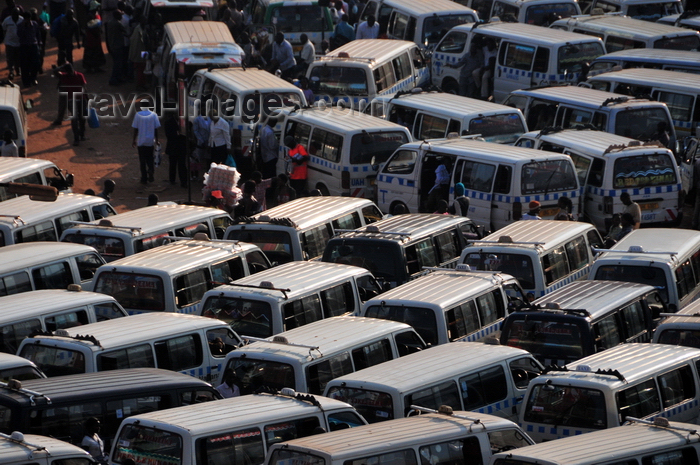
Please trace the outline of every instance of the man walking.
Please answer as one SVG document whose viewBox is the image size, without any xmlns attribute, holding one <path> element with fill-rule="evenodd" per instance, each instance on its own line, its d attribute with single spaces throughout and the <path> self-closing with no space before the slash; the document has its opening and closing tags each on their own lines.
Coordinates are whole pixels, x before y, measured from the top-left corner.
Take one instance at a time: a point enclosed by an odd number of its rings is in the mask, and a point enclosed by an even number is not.
<svg viewBox="0 0 700 465">
<path fill-rule="evenodd" d="M 276 167 L 278 159 L 279 144 L 274 132 L 274 128 L 277 124 L 277 117 L 270 117 L 261 132 L 260 139 L 260 147 L 261 159 L 263 164 L 262 169 L 262 176 L 265 180 L 276 176 Z"/>
<path fill-rule="evenodd" d="M 158 139 L 157 128 L 161 127 L 158 117 L 148 106 L 151 102 L 147 99 L 141 99 L 137 104 L 141 110 L 135 115 L 132 126 L 134 130 L 132 146 L 137 148 L 139 157 L 141 177 L 140 184 L 146 184 L 154 181 L 154 145 L 158 143 Z"/>
</svg>

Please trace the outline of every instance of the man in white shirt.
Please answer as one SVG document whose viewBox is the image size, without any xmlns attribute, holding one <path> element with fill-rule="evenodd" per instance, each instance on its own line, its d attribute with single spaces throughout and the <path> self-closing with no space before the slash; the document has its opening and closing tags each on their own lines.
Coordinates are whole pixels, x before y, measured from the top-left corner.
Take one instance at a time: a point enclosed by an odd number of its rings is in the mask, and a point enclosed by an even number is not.
<svg viewBox="0 0 700 465">
<path fill-rule="evenodd" d="M 240 396 L 240 389 L 236 384 L 237 378 L 235 374 L 231 369 L 227 369 L 224 375 L 224 382 L 220 385 L 216 387 L 217 391 L 225 398 L 228 398 Z"/>
<path fill-rule="evenodd" d="M 539 201 L 534 200 L 529 203 L 529 212 L 522 215 L 521 220 L 539 220 L 543 219 L 539 216 L 541 210 L 541 206 Z"/>
<path fill-rule="evenodd" d="M 9 73 L 9 79 L 12 80 L 14 76 L 20 74 L 20 41 L 17 32 L 17 26 L 22 23 L 23 19 L 20 13 L 19 8 L 15 7 L 12 11 L 11 15 L 4 19 L 2 26 L 4 33 L 4 41 L 6 48 L 7 62 Z"/>
<path fill-rule="evenodd" d="M 142 99 L 137 103 L 137 107 L 141 109 L 135 116 L 132 125 L 134 132 L 132 146 L 138 149 L 141 177 L 140 184 L 146 184 L 149 182 L 154 182 L 154 146 L 159 143 L 158 140 L 157 130 L 160 126 L 159 118 L 148 106 L 152 103 L 147 99 Z"/>
<path fill-rule="evenodd" d="M 208 144 L 210 148 L 210 155 L 213 163 L 224 164 L 231 146 L 230 124 L 227 121 L 221 118 L 215 113 L 211 118 L 210 132 Z"/>
<path fill-rule="evenodd" d="M 368 15 L 367 20 L 359 24 L 356 35 L 356 40 L 363 39 L 377 39 L 379 32 L 379 25 L 376 21 L 374 15 Z"/>
<path fill-rule="evenodd" d="M 104 463 L 108 458 L 104 451 L 104 441 L 99 437 L 99 433 L 101 426 L 99 420 L 95 417 L 91 417 L 86 420 L 84 425 L 85 435 L 81 443 L 81 447 L 88 451 L 93 458 L 99 462 Z"/>
<path fill-rule="evenodd" d="M 300 61 L 297 65 L 297 75 L 305 75 L 308 68 L 310 64 L 314 62 L 315 58 L 315 47 L 313 43 L 309 40 L 306 34 L 302 33 L 300 36 L 300 40 L 303 45 L 300 55 Z"/>
</svg>

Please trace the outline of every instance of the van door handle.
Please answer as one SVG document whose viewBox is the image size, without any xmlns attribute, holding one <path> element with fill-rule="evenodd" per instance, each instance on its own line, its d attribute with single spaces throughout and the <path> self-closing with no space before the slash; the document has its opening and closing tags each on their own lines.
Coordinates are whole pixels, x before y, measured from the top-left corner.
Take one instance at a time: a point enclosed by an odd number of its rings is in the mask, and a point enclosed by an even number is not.
<svg viewBox="0 0 700 465">
<path fill-rule="evenodd" d="M 498 71 L 498 75 L 499 79 L 501 76 L 502 70 L 499 66 Z"/>
<path fill-rule="evenodd" d="M 514 399 L 514 404 L 517 405 L 521 404 L 522 403 L 524 399 L 524 395 L 522 396 L 520 396 Z"/>
</svg>

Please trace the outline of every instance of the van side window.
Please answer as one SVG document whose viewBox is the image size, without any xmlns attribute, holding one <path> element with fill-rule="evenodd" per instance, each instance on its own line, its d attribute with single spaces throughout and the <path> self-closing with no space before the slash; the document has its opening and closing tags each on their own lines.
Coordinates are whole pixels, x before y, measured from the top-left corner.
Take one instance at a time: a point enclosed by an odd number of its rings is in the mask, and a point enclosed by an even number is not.
<svg viewBox="0 0 700 465">
<path fill-rule="evenodd" d="M 85 222 L 90 221 L 90 218 L 86 210 L 81 210 L 81 211 L 68 214 L 58 218 L 57 217 L 55 221 L 59 236 L 64 230 L 69 228 L 73 226 L 72 222 L 80 221 Z"/>
<path fill-rule="evenodd" d="M 302 238 L 303 250 L 307 255 L 306 259 L 312 259 L 322 255 L 331 236 L 331 226 L 329 223 L 317 227 L 302 233 Z"/>
<path fill-rule="evenodd" d="M 411 255 L 414 256 L 417 261 L 413 266 L 408 267 L 414 270 L 409 272 L 412 274 L 421 271 L 423 266 L 438 266 L 435 248 L 433 246 L 429 237 L 416 243 L 412 246 L 406 247 L 406 254 L 408 259 L 410 249 L 412 251 Z"/>
<path fill-rule="evenodd" d="M 500 290 L 495 290 L 484 295 L 477 297 L 476 300 L 478 307 L 481 326 L 491 323 L 505 316 L 505 310 L 502 296 L 500 294 Z"/>
<path fill-rule="evenodd" d="M 460 395 L 457 387 L 454 381 L 449 380 L 440 384 L 428 387 L 409 395 L 405 396 L 404 403 L 405 410 L 404 415 L 408 413 L 410 409 L 410 405 L 416 405 L 437 410 L 441 405 L 447 405 L 457 409 L 461 409 Z"/>
<path fill-rule="evenodd" d="M 155 367 L 155 361 L 153 356 L 153 352 L 149 343 L 136 346 L 130 347 L 97 355 L 97 363 L 98 371 L 104 371 L 129 368 Z"/>
<path fill-rule="evenodd" d="M 598 158 L 593 158 L 592 165 L 588 177 L 587 184 L 596 187 L 600 187 L 602 186 L 605 169 L 605 161 Z"/>
<path fill-rule="evenodd" d="M 510 68 L 527 71 L 531 70 L 535 52 L 535 47 L 522 45 L 521 44 L 507 43 L 505 47 L 501 47 L 501 51 L 499 59 L 501 65 Z M 499 3 L 496 4 L 498 7 Z"/>
<path fill-rule="evenodd" d="M 390 26 L 389 30 L 390 34 L 394 36 L 399 39 L 406 39 L 406 33 L 408 28 L 409 16 L 403 14 L 399 12 L 395 12 L 391 15 L 393 16 L 390 20 Z M 406 40 L 411 40 L 411 38 L 407 38 Z"/>
<path fill-rule="evenodd" d="M 376 89 L 377 93 L 380 93 L 396 84 L 396 80 L 393 71 L 393 69 L 390 63 L 386 63 L 381 66 L 375 69 L 373 73 L 375 81 Z"/>
<path fill-rule="evenodd" d="M 437 49 L 438 52 L 441 52 L 453 54 L 463 54 L 468 36 L 465 32 L 459 32 L 453 31 L 448 33 L 445 37 L 440 43 Z M 483 18 L 486 16 L 482 16 L 479 12 L 479 18 Z"/>
<path fill-rule="evenodd" d="M 506 194 L 510 193 L 510 189 L 512 176 L 512 167 L 505 165 L 499 165 L 497 171 L 495 178 L 495 182 L 493 188 L 494 193 Z"/>
<path fill-rule="evenodd" d="M 93 308 L 97 322 L 102 321 L 123 317 L 124 315 L 121 310 L 121 309 L 116 303 L 110 302 L 103 303 L 94 304 Z"/>
<path fill-rule="evenodd" d="M 20 183 L 43 184 L 40 174 L 37 172 L 29 174 L 20 177 L 13 180 L 13 182 Z M 12 137 L 16 139 L 16 136 Z M 2 123 L 0 123 L 1 128 Z"/>
<path fill-rule="evenodd" d="M 86 281 L 91 280 L 94 276 L 96 271 L 103 263 L 100 255 L 91 253 L 75 257 L 81 281 Z"/>
<path fill-rule="evenodd" d="M 566 255 L 563 247 L 558 247 L 542 257 L 543 269 L 545 273 L 546 285 L 549 285 L 554 282 L 565 277 L 569 274 L 569 269 Z"/>
<path fill-rule="evenodd" d="M 0 333 L 0 351 L 15 355 L 22 340 L 30 336 L 33 332 L 42 330 L 42 326 L 40 320 L 36 319 L 21 322 L 14 324 L 2 326 Z"/>
<path fill-rule="evenodd" d="M 457 231 L 453 230 L 438 235 L 434 238 L 439 256 L 439 263 L 444 264 L 449 261 L 459 257 L 461 253 L 461 249 L 459 239 L 457 235 Z"/>
<path fill-rule="evenodd" d="M 493 179 L 496 169 L 497 168 L 493 165 L 476 162 L 469 160 L 465 160 L 463 170 L 461 174 L 461 181 L 467 189 L 475 190 L 483 192 L 490 192 L 493 184 Z"/>
<path fill-rule="evenodd" d="M 685 400 L 694 398 L 696 391 L 694 377 L 690 366 L 686 365 L 678 369 L 659 376 L 658 378 L 663 406 L 665 409 L 673 406 Z"/>
<path fill-rule="evenodd" d="M 29 276 L 26 272 L 20 272 L 15 274 L 4 277 L 0 279 L 0 296 L 1 296 L 31 291 L 32 287 Z"/>
<path fill-rule="evenodd" d="M 265 454 L 265 447 L 263 443 L 263 437 L 259 428 L 250 428 L 225 433 L 196 440 L 197 458 L 201 459 L 201 463 L 234 463 L 238 464 L 255 463 L 260 463 L 264 462 Z M 174 443 L 179 445 L 179 436 L 173 434 L 172 438 L 164 435 L 159 435 L 169 444 Z"/>
<path fill-rule="evenodd" d="M 478 330 L 480 326 L 475 302 L 470 300 L 446 311 L 445 315 L 448 327 L 448 337 L 451 342 L 459 338 Z"/>
<path fill-rule="evenodd" d="M 313 132 L 309 146 L 314 145 L 317 149 L 315 155 L 321 158 L 334 162 L 338 162 L 340 159 L 340 151 L 343 144 L 343 137 L 339 135 L 322 129 L 316 128 Z"/>
<path fill-rule="evenodd" d="M 520 389 L 526 389 L 529 383 L 529 381 L 541 374 L 541 368 L 529 357 L 523 357 L 510 362 L 509 365 L 516 387 Z"/>
<path fill-rule="evenodd" d="M 660 404 L 658 394 L 654 380 L 649 380 L 642 383 L 620 391 L 616 395 L 616 399 L 619 415 L 620 423 L 624 422 L 626 417 L 642 418 L 651 415 L 660 411 Z"/>
<path fill-rule="evenodd" d="M 188 93 L 189 97 L 195 98 L 199 96 L 199 90 L 202 80 L 202 75 L 195 74 L 192 78 L 188 86 Z"/>
<path fill-rule="evenodd" d="M 414 449 L 406 449 L 404 450 L 396 451 L 385 454 L 376 455 L 354 460 L 346 460 L 342 465 L 353 465 L 376 464 L 392 464 L 413 465 L 417 465 Z"/>
<path fill-rule="evenodd" d="M 163 395 L 149 395 L 148 397 L 128 398 L 122 398 L 105 402 L 106 412 L 102 419 L 103 427 L 107 426 L 108 431 L 117 431 L 122 419 L 126 416 L 137 415 L 174 407 L 171 402 L 170 395 L 167 394 Z"/>
<path fill-rule="evenodd" d="M 671 464 L 682 464 L 695 465 L 699 464 L 696 450 L 692 447 L 688 447 L 680 450 L 675 450 L 663 452 L 656 454 L 642 457 L 642 465 Z"/>
<path fill-rule="evenodd" d="M 476 445 L 478 448 L 478 439 L 475 435 L 461 440 L 454 440 L 441 443 L 424 446 L 419 447 L 419 455 L 421 460 L 421 464 L 442 465 L 465 463 L 465 457 L 469 457 L 468 464 L 483 463 L 479 461 L 481 454 L 480 448 L 468 449 L 463 449 L 463 442 L 467 439 L 472 439 L 476 440 Z M 471 451 L 469 455 L 465 454 L 467 450 Z M 472 450 L 477 453 L 471 453 Z"/>
<path fill-rule="evenodd" d="M 285 131 L 285 135 L 289 135 L 294 136 L 298 143 L 302 145 L 307 148 L 309 147 L 309 138 L 311 131 L 311 127 L 310 125 L 295 121 L 290 121 L 287 125 Z"/>
<path fill-rule="evenodd" d="M 222 284 L 228 284 L 233 281 L 241 278 L 245 276 L 245 271 L 243 265 L 243 259 L 240 257 L 236 257 L 232 259 L 224 262 L 211 265 L 212 282 L 212 287 Z"/>
<path fill-rule="evenodd" d="M 207 331 L 206 336 L 211 355 L 218 357 L 223 357 L 238 346 L 240 342 L 234 335 L 234 333 L 228 328 L 222 327 L 213 329 Z"/>
<path fill-rule="evenodd" d="M 381 220 L 383 216 L 382 212 L 374 204 L 362 207 L 362 214 L 364 218 L 365 224 L 369 224 Z"/>
<path fill-rule="evenodd" d="M 515 6 L 503 2 L 495 1 L 493 8 L 492 17 L 495 16 L 499 17 L 502 21 L 511 22 L 518 22 L 519 9 Z"/>
<path fill-rule="evenodd" d="M 641 301 L 637 301 L 621 310 L 621 315 L 626 331 L 626 338 L 629 339 L 638 336 L 645 331 L 651 326 L 648 316 Z"/>
<path fill-rule="evenodd" d="M 394 59 L 392 61 L 395 71 L 397 81 L 402 81 L 400 80 L 406 79 L 412 76 L 412 72 L 411 61 L 409 54 L 407 52 L 400 55 Z"/>
<path fill-rule="evenodd" d="M 65 262 L 56 263 L 36 268 L 32 270 L 32 275 L 35 287 L 36 290 L 45 289 L 66 289 L 73 281 L 69 263 L 64 261 Z"/>
<path fill-rule="evenodd" d="M 20 243 L 38 241 L 58 241 L 58 236 L 53 224 L 52 221 L 47 221 L 36 225 L 27 227 L 21 230 L 16 232 L 16 242 Z"/>
<path fill-rule="evenodd" d="M 255 250 L 246 254 L 245 258 L 249 268 L 251 275 L 261 271 L 268 269 L 269 267 L 268 263 L 263 253 L 259 251 Z M 244 273 L 242 269 L 236 269 L 234 274 L 240 273 L 240 275 L 233 278 L 235 280 L 243 277 Z"/>
<path fill-rule="evenodd" d="M 284 316 L 284 329 L 289 330 L 316 321 L 323 319 L 320 300 L 318 295 L 314 294 L 285 304 L 283 308 Z"/>
<path fill-rule="evenodd" d="M 353 372 L 352 362 L 348 353 L 342 353 L 323 361 L 306 367 L 308 386 L 308 392 L 312 394 L 322 394 L 327 383 L 333 379 Z"/>
<path fill-rule="evenodd" d="M 486 405 L 505 399 L 507 396 L 508 385 L 504 370 L 502 366 L 498 365 L 483 370 L 479 372 L 469 374 L 459 379 L 460 387 L 465 410 L 473 410 Z"/>
<path fill-rule="evenodd" d="M 205 269 L 199 269 L 177 277 L 174 282 L 177 307 L 182 308 L 199 302 L 206 291 L 213 287 L 212 284 L 209 270 Z"/>
<path fill-rule="evenodd" d="M 346 282 L 344 283 L 333 287 L 320 292 L 325 317 L 338 316 L 356 310 L 354 304 L 355 300 L 351 282 Z"/>
<path fill-rule="evenodd" d="M 355 371 L 370 367 L 392 359 L 391 345 L 388 339 L 383 339 L 352 350 L 352 359 L 355 367 Z"/>
<path fill-rule="evenodd" d="M 554 125 L 555 117 L 557 110 L 557 104 L 548 101 L 537 99 L 533 99 L 529 105 L 529 110 L 527 113 L 527 127 L 533 130 L 537 130 Z M 515 101 L 513 102 L 517 104 L 519 102 Z"/>
<path fill-rule="evenodd" d="M 85 308 L 70 312 L 45 318 L 46 329 L 52 332 L 58 329 L 74 327 L 75 326 L 88 324 L 90 322 Z"/>
<path fill-rule="evenodd" d="M 419 124 L 419 128 L 418 139 L 424 140 L 427 139 L 445 138 L 448 120 L 443 118 L 439 118 L 431 115 L 423 114 L 421 116 L 421 120 Z"/>
<path fill-rule="evenodd" d="M 183 391 L 179 393 L 180 399 L 180 405 L 189 405 L 216 400 L 219 399 L 209 390 L 199 390 L 191 391 Z M 166 408 L 171 408 L 169 407 L 163 407 Z"/>
<path fill-rule="evenodd" d="M 690 260 L 688 260 L 677 268 L 675 272 L 677 284 L 677 291 L 679 300 L 688 295 L 694 288 L 697 283 L 694 276 L 692 266 Z"/>
<path fill-rule="evenodd" d="M 549 56 L 550 52 L 548 48 L 544 47 L 538 47 L 535 54 L 533 69 L 533 72 L 544 73 L 548 73 L 549 63 Z"/>
<path fill-rule="evenodd" d="M 621 332 L 618 327 L 615 313 L 602 319 L 593 325 L 593 331 L 594 329 L 596 351 L 601 351 L 615 346 L 623 342 L 621 338 Z"/>
<path fill-rule="evenodd" d="M 570 270 L 574 271 L 582 268 L 589 264 L 588 257 L 588 252 L 585 239 L 581 236 L 566 243 L 565 247 L 568 259 Z"/>
<path fill-rule="evenodd" d="M 399 357 L 411 354 L 427 348 L 424 342 L 416 332 L 412 330 L 407 331 L 404 331 L 395 335 L 395 341 L 398 351 Z"/>
<path fill-rule="evenodd" d="M 358 212 L 353 212 L 341 217 L 336 219 L 332 221 L 332 225 L 334 230 L 341 229 L 356 229 L 362 226 L 362 225 Z"/>
<path fill-rule="evenodd" d="M 415 151 L 407 150 L 399 150 L 389 161 L 384 168 L 383 172 L 391 174 L 410 174 L 413 172 L 417 158 L 417 154 Z"/>
<path fill-rule="evenodd" d="M 178 371 L 200 366 L 203 361 L 202 341 L 199 334 L 189 334 L 162 341 L 155 342 L 154 346 L 159 368 Z"/>
</svg>

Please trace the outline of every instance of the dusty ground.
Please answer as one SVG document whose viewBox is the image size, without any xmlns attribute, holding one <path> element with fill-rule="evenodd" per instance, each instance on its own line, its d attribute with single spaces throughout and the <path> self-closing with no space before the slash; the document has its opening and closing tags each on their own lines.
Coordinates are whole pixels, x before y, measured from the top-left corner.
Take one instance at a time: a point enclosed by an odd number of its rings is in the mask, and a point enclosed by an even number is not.
<svg viewBox="0 0 700 465">
<path fill-rule="evenodd" d="M 172 187 L 168 180 L 168 165 L 166 160 L 156 170 L 154 183 L 144 186 L 139 183 L 140 175 L 136 150 L 131 145 L 132 137 L 131 120 L 102 121 L 100 129 L 86 129 L 87 140 L 77 147 L 72 146 L 73 137 L 69 121 L 64 121 L 62 126 L 50 126 L 57 114 L 57 80 L 50 75 L 51 65 L 56 63 L 57 52 L 55 40 L 48 38 L 44 65 L 45 73 L 38 76 L 38 86 L 21 90 L 24 98 L 33 100 L 33 107 L 28 113 L 29 123 L 28 156 L 50 160 L 76 176 L 73 192 L 82 193 L 88 188 L 101 192 L 104 180 L 113 179 L 117 185 L 111 203 L 119 212 L 146 206 L 148 194 L 156 193 L 160 200 L 188 200 L 188 189 L 179 188 L 179 182 Z M 108 86 L 111 63 L 109 58 L 104 73 L 86 74 L 89 93 L 122 93 L 128 103 L 137 94 L 134 83 L 115 86 Z M 191 200 L 201 201 L 201 181 L 195 181 L 191 187 Z M 0 57 L 0 78 L 6 78 L 8 73 L 3 45 Z M 74 63 L 76 70 L 82 72 L 82 49 L 74 50 Z M 42 3 L 35 1 L 19 2 L 25 8 L 36 7 L 40 9 Z M 164 147 L 165 137 L 161 130 L 159 135 Z M 14 82 L 21 85 L 21 77 L 16 77 Z"/>
</svg>

